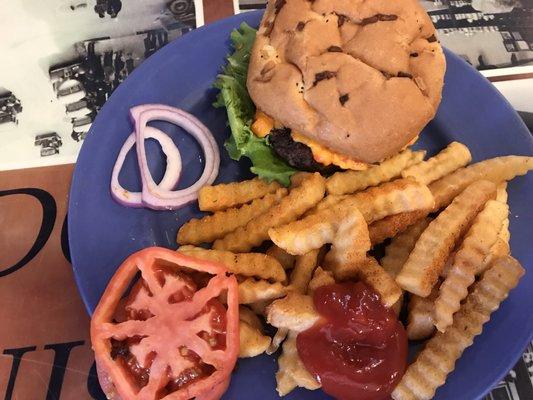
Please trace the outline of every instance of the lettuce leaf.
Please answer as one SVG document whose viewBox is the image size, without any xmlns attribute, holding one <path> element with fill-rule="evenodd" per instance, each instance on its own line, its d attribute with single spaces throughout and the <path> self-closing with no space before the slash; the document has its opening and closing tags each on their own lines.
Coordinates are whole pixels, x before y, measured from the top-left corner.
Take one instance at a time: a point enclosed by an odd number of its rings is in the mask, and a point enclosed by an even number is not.
<svg viewBox="0 0 533 400">
<path fill-rule="evenodd" d="M 231 134 L 225 143 L 225 147 L 232 159 L 237 161 L 244 157 L 249 158 L 252 163 L 251 172 L 268 181 L 275 180 L 288 187 L 290 178 L 296 171 L 275 154 L 265 138 L 260 138 L 254 135 L 251 128 L 255 112 L 255 106 L 246 90 L 246 80 L 251 49 L 255 40 L 256 30 L 243 22 L 238 30 L 232 30 L 231 37 L 234 52 L 227 57 L 227 63 L 213 85 L 220 90 L 216 101 L 213 105 L 217 107 L 226 107 Z"/>
</svg>

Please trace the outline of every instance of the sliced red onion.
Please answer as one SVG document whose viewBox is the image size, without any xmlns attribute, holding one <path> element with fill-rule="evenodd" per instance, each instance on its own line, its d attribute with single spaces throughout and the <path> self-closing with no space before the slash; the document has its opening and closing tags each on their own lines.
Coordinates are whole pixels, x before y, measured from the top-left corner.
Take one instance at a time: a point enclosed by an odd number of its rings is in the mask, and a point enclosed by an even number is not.
<svg viewBox="0 0 533 400">
<path fill-rule="evenodd" d="M 192 115 L 184 111 L 171 106 L 156 104 L 148 104 L 134 107 L 130 111 L 135 128 L 138 160 L 142 179 L 142 201 L 144 205 L 154 209 L 175 209 L 197 199 L 199 190 L 202 186 L 210 184 L 214 181 L 218 173 L 220 162 L 220 157 L 217 143 L 208 128 Z M 205 165 L 201 177 L 192 185 L 185 189 L 173 191 L 157 185 L 154 181 L 148 168 L 144 142 L 148 122 L 153 120 L 160 120 L 169 122 L 181 127 L 196 138 L 204 151 Z"/>
<path fill-rule="evenodd" d="M 176 187 L 178 183 L 182 166 L 181 157 L 179 150 L 170 137 L 156 128 L 147 126 L 144 134 L 144 138 L 152 138 L 158 141 L 166 157 L 166 169 L 163 178 L 158 186 L 165 190 L 170 190 Z M 136 142 L 136 137 L 134 132 L 128 136 L 119 153 L 112 172 L 111 185 L 111 193 L 113 198 L 118 202 L 123 205 L 131 207 L 143 207 L 142 196 L 142 192 L 132 192 L 122 187 L 119 181 L 119 175 L 127 154 Z"/>
</svg>

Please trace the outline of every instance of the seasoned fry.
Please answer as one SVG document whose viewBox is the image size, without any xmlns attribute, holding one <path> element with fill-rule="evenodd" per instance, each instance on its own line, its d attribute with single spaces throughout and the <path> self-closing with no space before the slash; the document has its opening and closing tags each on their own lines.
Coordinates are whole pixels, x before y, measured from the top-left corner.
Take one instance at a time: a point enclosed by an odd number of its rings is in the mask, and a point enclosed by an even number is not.
<svg viewBox="0 0 533 400">
<path fill-rule="evenodd" d="M 296 258 L 295 256 L 288 253 L 284 250 L 274 244 L 266 251 L 266 254 L 276 259 L 282 266 L 285 270 L 292 269 L 294 266 Z"/>
<path fill-rule="evenodd" d="M 286 297 L 274 301 L 266 308 L 267 316 L 267 322 L 278 329 L 288 329 L 292 331 L 301 332 L 311 327 L 320 318 L 314 307 L 313 300 L 310 296 L 304 295 L 294 292 L 289 292 Z"/>
<path fill-rule="evenodd" d="M 478 213 L 488 200 L 495 197 L 496 186 L 488 181 L 477 181 L 468 186 L 460 195 L 455 198 L 449 206 L 430 223 L 426 230 L 422 233 L 407 261 L 396 278 L 399 285 L 405 290 L 423 297 L 428 296 L 436 282 L 449 255 L 458 240 L 465 232 Z"/>
<path fill-rule="evenodd" d="M 495 200 L 500 202 L 503 203 L 507 204 L 508 199 L 507 186 L 507 182 L 505 181 L 506 182 L 501 182 L 497 187 L 496 199 Z"/>
<path fill-rule="evenodd" d="M 212 215 L 206 216 L 200 219 L 193 218 L 183 225 L 178 231 L 177 240 L 178 244 L 191 244 L 196 245 L 213 241 L 224 236 L 239 227 L 245 225 L 250 221 L 266 211 L 280 201 L 288 192 L 286 188 L 281 188 L 272 193 L 268 194 L 261 198 L 254 199 L 250 204 L 245 204 L 239 207 L 229 208 L 223 211 L 219 211 Z"/>
<path fill-rule="evenodd" d="M 287 288 L 280 283 L 279 282 L 271 283 L 265 280 L 255 280 L 252 278 L 248 278 L 238 284 L 239 302 L 241 304 L 249 304 L 264 300 L 272 300 L 283 296 L 286 292 Z"/>
<path fill-rule="evenodd" d="M 401 176 L 404 178 L 411 177 L 426 185 L 468 164 L 471 160 L 471 154 L 468 148 L 464 145 L 458 142 L 452 142 L 443 150 L 435 156 L 427 160 L 409 167 L 401 172 Z"/>
<path fill-rule="evenodd" d="M 395 281 L 379 264 L 374 257 L 367 257 L 363 262 L 356 265 L 344 264 L 339 265 L 332 269 L 334 276 L 338 279 L 343 280 L 355 278 L 364 282 L 380 295 L 381 301 L 386 307 L 392 307 L 402 295 L 402 290 Z"/>
<path fill-rule="evenodd" d="M 271 304 L 272 300 L 259 300 L 254 302 L 248 303 L 248 306 L 256 315 L 266 317 L 266 310 L 267 306 Z"/>
<path fill-rule="evenodd" d="M 317 265 L 318 256 L 321 249 L 315 249 L 301 256 L 297 256 L 294 268 L 290 276 L 290 288 L 298 293 L 305 294 L 307 291 L 309 283 L 313 276 L 313 272 Z"/>
<path fill-rule="evenodd" d="M 426 229 L 432 218 L 426 217 L 412 225 L 403 232 L 395 237 L 385 249 L 385 255 L 381 260 L 381 264 L 384 270 L 394 278 L 398 275 L 413 249 L 422 232 Z"/>
<path fill-rule="evenodd" d="M 322 267 L 317 267 L 314 272 L 313 277 L 309 283 L 308 288 L 308 294 L 312 296 L 315 290 L 320 287 L 335 283 L 335 280 L 331 271 L 324 270 Z"/>
<path fill-rule="evenodd" d="M 261 321 L 257 315 L 248 307 L 246 306 L 240 305 L 239 308 L 239 317 L 240 321 L 246 322 L 249 325 L 254 328 L 260 330 L 258 331 L 263 332 L 263 325 Z"/>
<path fill-rule="evenodd" d="M 393 237 L 402 232 L 410 226 L 424 218 L 429 214 L 430 209 L 413 211 L 400 213 L 388 216 L 374 222 L 369 225 L 369 233 L 372 245 L 375 245 L 381 243 L 387 239 Z"/>
<path fill-rule="evenodd" d="M 439 295 L 435 303 L 434 322 L 439 331 L 444 332 L 453 322 L 453 314 L 459 310 L 461 301 L 467 296 L 469 287 L 474 282 L 476 269 L 482 264 L 485 257 L 489 254 L 491 247 L 496 241 L 502 225 L 508 214 L 508 205 L 495 200 L 489 200 L 483 209 L 474 220 L 455 256 L 451 267 L 446 276 L 445 280 L 440 288 Z"/>
<path fill-rule="evenodd" d="M 237 252 L 246 252 L 259 245 L 269 238 L 268 229 L 285 224 L 299 217 L 323 198 L 325 190 L 325 180 L 319 173 L 313 174 L 306 174 L 305 178 L 301 181 L 300 185 L 292 189 L 288 195 L 283 198 L 280 202 L 256 218 L 250 221 L 243 227 L 238 228 L 221 239 L 215 241 L 213 247 L 220 250 L 227 250 Z M 298 174 L 293 175 L 298 178 Z"/>
<path fill-rule="evenodd" d="M 285 271 L 279 262 L 274 258 L 262 253 L 242 253 L 236 254 L 228 251 L 216 250 L 209 250 L 198 247 L 188 246 L 183 246 L 178 249 L 179 252 L 190 256 L 212 261 L 218 262 L 226 266 L 227 270 L 232 273 L 248 277 L 255 277 L 261 279 L 282 282 L 287 279 Z"/>
<path fill-rule="evenodd" d="M 321 211 L 297 221 L 269 230 L 269 236 L 274 243 L 291 254 L 301 255 L 320 248 L 327 243 L 332 243 L 332 248 L 326 256 L 326 262 L 330 264 L 356 263 L 364 260 L 366 253 L 370 248 L 367 225 L 357 208 L 348 209 L 337 205 Z"/>
<path fill-rule="evenodd" d="M 467 167 L 458 170 L 430 184 L 429 187 L 435 198 L 435 211 L 446 206 L 469 185 L 476 180 L 488 180 L 496 184 L 513 179 L 514 177 L 526 174 L 529 170 L 533 169 L 533 157 L 519 156 L 506 156 L 502 157 L 498 157 L 473 164 Z"/>
<path fill-rule="evenodd" d="M 425 151 L 413 151 L 407 149 L 402 152 L 390 158 L 375 166 L 363 171 L 355 171 L 337 172 L 327 179 L 326 186 L 328 193 L 338 195 L 351 193 L 381 184 L 399 176 L 402 171 L 406 168 L 421 162 L 425 155 Z"/>
<path fill-rule="evenodd" d="M 287 394 L 297 387 L 303 387 L 310 390 L 314 390 L 320 388 L 320 385 L 306 369 L 299 357 L 296 345 L 296 338 L 297 334 L 295 332 L 291 332 L 283 345 L 283 351 L 278 360 L 278 372 L 276 373 L 277 389 L 279 396 L 283 396 Z"/>
<path fill-rule="evenodd" d="M 338 204 L 342 200 L 346 199 L 350 197 L 349 195 L 336 195 L 330 194 L 326 196 L 312 208 L 305 213 L 304 217 L 311 215 L 323 210 L 331 207 Z"/>
<path fill-rule="evenodd" d="M 525 272 L 521 265 L 513 257 L 506 256 L 496 260 L 485 273 L 480 281 L 475 284 L 473 290 L 468 296 L 465 303 L 455 315 L 452 326 L 449 327 L 445 333 L 438 333 L 429 341 L 414 363 L 409 366 L 401 381 L 393 391 L 392 396 L 393 400 L 430 400 L 434 395 L 437 388 L 444 384 L 447 376 L 454 368 L 456 360 L 461 356 L 464 350 L 472 344 L 475 337 L 481 333 L 483 326 L 490 318 L 491 313 L 498 309 L 500 304 L 508 295 L 509 291 L 513 289 Z"/>
<path fill-rule="evenodd" d="M 396 314 L 398 317 L 400 313 L 401 312 L 405 296 L 402 290 L 402 294 L 400 297 L 391 307 Z"/>
<path fill-rule="evenodd" d="M 201 211 L 218 211 L 244 204 L 278 190 L 282 186 L 274 181 L 269 183 L 259 178 L 255 178 L 250 180 L 225 184 L 221 184 L 213 186 L 205 186 L 200 189 L 198 197 L 198 203 Z"/>
<path fill-rule="evenodd" d="M 435 301 L 439 292 L 437 283 L 432 290 L 429 296 L 425 297 L 421 297 L 416 295 L 411 295 L 409 299 L 408 307 L 407 328 L 406 326 L 407 335 L 409 340 L 423 340 L 429 338 L 434 334 L 435 330 L 434 322 L 433 318 Z"/>
<path fill-rule="evenodd" d="M 501 239 L 500 234 L 499 236 L 494 244 L 492 245 L 488 255 L 485 258 L 479 268 L 476 268 L 475 274 L 478 275 L 484 272 L 492 262 L 495 259 L 500 257 L 505 256 L 510 254 L 510 247 L 508 242 Z M 503 222 L 505 226 L 507 220 Z"/>
<path fill-rule="evenodd" d="M 269 356 L 270 355 L 276 352 L 283 341 L 285 340 L 289 333 L 289 330 L 286 328 L 281 328 L 276 331 L 276 333 L 272 339 L 270 344 L 266 352 Z"/>
<path fill-rule="evenodd" d="M 254 357 L 265 352 L 269 346 L 271 341 L 270 337 L 262 334 L 261 331 L 253 327 L 246 322 L 241 320 L 239 324 L 239 338 L 240 342 L 239 353 L 239 358 Z"/>
</svg>

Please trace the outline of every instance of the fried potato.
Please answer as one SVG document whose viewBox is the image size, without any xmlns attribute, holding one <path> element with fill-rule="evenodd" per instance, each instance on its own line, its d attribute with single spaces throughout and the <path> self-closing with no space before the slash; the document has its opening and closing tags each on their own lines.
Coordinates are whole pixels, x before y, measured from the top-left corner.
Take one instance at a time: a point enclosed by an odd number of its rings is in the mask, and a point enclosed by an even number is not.
<svg viewBox="0 0 533 400">
<path fill-rule="evenodd" d="M 422 232 L 426 229 L 432 218 L 427 217 L 420 220 L 409 227 L 405 231 L 394 237 L 389 245 L 385 249 L 385 254 L 381 261 L 381 265 L 386 272 L 394 278 L 398 275 L 413 249 Z"/>
<path fill-rule="evenodd" d="M 304 295 L 294 292 L 289 292 L 286 297 L 274 301 L 266 308 L 267 318 L 267 322 L 278 329 L 288 329 L 292 331 L 299 332 L 306 330 L 312 326 L 320 317 L 316 311 L 313 304 L 313 300 L 310 296 Z"/>
<path fill-rule="evenodd" d="M 332 243 L 331 251 L 326 255 L 325 262 L 331 265 L 348 263 L 352 264 L 360 262 L 366 257 L 366 253 L 370 248 L 367 225 L 361 213 L 355 208 L 349 209 L 338 205 L 323 210 L 315 214 L 308 216 L 301 220 L 269 230 L 269 236 L 274 243 L 291 254 L 302 255 L 316 249 L 320 249 L 324 244 Z"/>
<path fill-rule="evenodd" d="M 317 265 L 318 257 L 320 249 L 315 249 L 303 255 L 297 256 L 295 264 L 290 276 L 290 288 L 298 293 L 305 294 L 307 291 L 309 283 L 312 279 L 313 273 Z"/>
<path fill-rule="evenodd" d="M 295 256 L 288 253 L 284 250 L 274 244 L 266 250 L 266 254 L 276 259 L 282 266 L 286 270 L 293 268 L 296 260 Z"/>
<path fill-rule="evenodd" d="M 427 160 L 409 167 L 401 172 L 401 176 L 404 178 L 411 177 L 418 181 L 426 185 L 468 164 L 471 160 L 471 154 L 468 148 L 460 142 L 452 142 L 443 150 L 435 156 Z"/>
<path fill-rule="evenodd" d="M 261 198 L 254 199 L 250 204 L 245 204 L 239 207 L 229 208 L 223 211 L 219 211 L 211 215 L 198 219 L 193 218 L 183 225 L 182 225 L 178 232 L 177 239 L 178 244 L 191 244 L 196 245 L 203 243 L 211 242 L 226 235 L 241 226 L 245 225 L 250 221 L 265 212 L 280 201 L 288 192 L 286 188 L 279 188 L 275 192 L 268 194 Z"/>
<path fill-rule="evenodd" d="M 291 332 L 283 344 L 283 351 L 278 360 L 278 370 L 276 374 L 277 390 L 279 396 L 284 396 L 297 387 L 303 387 L 310 390 L 318 389 L 321 386 L 306 369 L 299 357 L 296 345 L 296 339 L 297 335 L 295 332 Z"/>
<path fill-rule="evenodd" d="M 425 297 L 421 297 L 416 295 L 410 295 L 407 307 L 408 311 L 406 332 L 409 340 L 423 340 L 429 338 L 434 334 L 435 330 L 434 322 L 433 318 L 435 301 L 439 292 L 437 283 L 432 290 L 429 296 Z"/>
<path fill-rule="evenodd" d="M 405 168 L 418 164 L 424 159 L 425 151 L 414 151 L 407 149 L 402 152 L 380 163 L 380 164 L 363 171 L 348 171 L 335 173 L 327 179 L 326 186 L 328 193 L 338 195 L 351 193 L 381 184 L 399 176 Z"/>
<path fill-rule="evenodd" d="M 312 208 L 305 213 L 304 217 L 311 215 L 336 205 L 342 200 L 346 199 L 350 197 L 350 195 L 336 195 L 330 194 L 326 196 Z"/>
<path fill-rule="evenodd" d="M 209 250 L 198 247 L 188 246 L 182 246 L 177 250 L 181 253 L 186 255 L 220 263 L 224 265 L 228 271 L 234 274 L 249 277 L 255 277 L 261 279 L 282 282 L 287 279 L 285 271 L 279 262 L 274 258 L 262 253 L 242 253 L 236 254 L 228 251 L 216 250 Z"/>
<path fill-rule="evenodd" d="M 509 255 L 496 260 L 485 273 L 480 281 L 473 285 L 473 290 L 454 317 L 453 324 L 443 333 L 438 332 L 427 344 L 414 363 L 409 366 L 403 377 L 392 393 L 392 399 L 397 400 L 430 400 L 434 395 L 437 388 L 444 384 L 447 376 L 454 368 L 456 362 L 460 357 L 465 349 L 473 343 L 474 338 L 482 332 L 483 325 L 490 319 L 491 313 L 498 309 L 500 304 L 517 284 L 525 272 L 521 265 Z"/>
<path fill-rule="evenodd" d="M 496 242 L 492 245 L 488 255 L 485 258 L 479 268 L 476 268 L 476 276 L 484 272 L 492 262 L 495 259 L 503 256 L 510 255 L 510 247 L 508 241 L 501 240 L 500 233 Z M 509 220 L 503 222 L 505 226 L 505 223 Z"/>
<path fill-rule="evenodd" d="M 507 204 L 508 199 L 507 186 L 507 181 L 505 181 L 498 184 L 497 189 L 496 198 L 495 200 L 500 202 L 503 203 Z"/>
<path fill-rule="evenodd" d="M 421 220 L 427 216 L 431 210 L 427 209 L 413 211 L 400 213 L 388 216 L 374 222 L 369 225 L 369 233 L 372 245 L 375 245 L 381 243 L 387 239 L 395 237 L 398 234 L 402 232 L 415 223 Z"/>
<path fill-rule="evenodd" d="M 395 281 L 379 264 L 375 258 L 371 257 L 367 257 L 365 261 L 356 265 L 342 264 L 332 270 L 335 277 L 340 280 L 354 279 L 361 280 L 369 286 L 380 295 L 381 302 L 387 307 L 392 307 L 398 301 L 402 294 L 402 290 Z"/>
<path fill-rule="evenodd" d="M 397 316 L 399 316 L 402 309 L 405 296 L 404 292 L 402 290 L 402 294 L 399 298 L 391 307 Z"/>
<path fill-rule="evenodd" d="M 489 200 L 482 211 L 477 215 L 465 236 L 455 256 L 451 267 L 446 276 L 445 280 L 440 288 L 439 295 L 435 303 L 434 322 L 439 331 L 444 332 L 453 322 L 453 314 L 459 310 L 461 301 L 468 295 L 468 289 L 474 281 L 476 270 L 488 255 L 492 246 L 497 240 L 502 225 L 508 214 L 508 205 L 495 200 Z"/>
<path fill-rule="evenodd" d="M 331 271 L 324 270 L 322 267 L 317 267 L 314 272 L 313 276 L 308 286 L 308 294 L 312 296 L 314 292 L 317 288 L 335 283 L 335 280 Z"/>
<path fill-rule="evenodd" d="M 247 305 L 256 315 L 266 317 L 266 308 L 271 304 L 273 300 L 257 300 L 259 301 L 252 302 L 247 304 Z"/>
<path fill-rule="evenodd" d="M 254 311 L 247 306 L 241 305 L 239 307 L 239 317 L 240 321 L 246 322 L 249 325 L 254 328 L 259 330 L 262 334 L 263 330 L 263 324 L 259 318 Z"/>
<path fill-rule="evenodd" d="M 271 300 L 279 298 L 286 294 L 287 288 L 279 282 L 271 283 L 265 280 L 256 280 L 252 278 L 248 278 L 238 284 L 239 304 L 249 304 L 264 300 Z"/>
<path fill-rule="evenodd" d="M 435 211 L 446 206 L 469 185 L 476 180 L 488 180 L 496 184 L 513 179 L 514 177 L 526 174 L 529 170 L 533 169 L 533 157 L 519 156 L 504 156 L 482 161 L 460 169 L 430 184 L 429 187 L 435 198 Z"/>
<path fill-rule="evenodd" d="M 286 328 L 281 328 L 276 331 L 276 333 L 272 339 L 270 344 L 266 352 L 269 356 L 270 355 L 276 352 L 283 341 L 285 340 L 289 333 L 289 330 Z"/>
<path fill-rule="evenodd" d="M 239 323 L 239 339 L 240 343 L 239 352 L 239 358 L 243 358 L 254 357 L 265 352 L 270 345 L 271 341 L 270 337 L 262 334 L 261 331 L 253 327 L 246 322 L 241 320 Z"/>
<path fill-rule="evenodd" d="M 201 211 L 218 211 L 244 204 L 256 199 L 260 198 L 279 189 L 281 185 L 274 181 L 269 183 L 259 178 L 255 178 L 250 180 L 225 184 L 221 184 L 213 186 L 205 186 L 200 189 L 198 196 L 198 203 Z"/>
<path fill-rule="evenodd" d="M 431 222 L 425 231 L 421 235 L 407 261 L 396 278 L 399 285 L 405 290 L 423 297 L 428 296 L 436 282 L 449 255 L 458 240 L 469 227 L 471 223 L 488 200 L 495 197 L 497 187 L 489 181 L 477 181 L 468 186 L 460 195 L 456 197 L 448 207 Z"/>
<path fill-rule="evenodd" d="M 323 198 L 325 190 L 325 179 L 318 173 L 313 174 L 306 174 L 303 179 L 297 177 L 300 174 L 295 174 L 296 179 L 301 179 L 300 184 L 291 190 L 288 195 L 282 198 L 280 202 L 256 218 L 248 222 L 244 227 L 240 227 L 222 238 L 215 241 L 213 247 L 219 250 L 227 250 L 237 252 L 246 252 L 259 245 L 269 238 L 268 231 L 271 228 L 289 223 L 297 218 L 311 208 Z"/>
</svg>

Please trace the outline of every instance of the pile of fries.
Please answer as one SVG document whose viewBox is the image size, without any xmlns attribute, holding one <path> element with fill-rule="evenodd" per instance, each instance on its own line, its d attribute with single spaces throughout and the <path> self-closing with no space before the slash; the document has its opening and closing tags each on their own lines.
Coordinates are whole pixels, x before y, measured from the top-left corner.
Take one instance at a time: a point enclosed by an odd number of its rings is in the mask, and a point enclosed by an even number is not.
<svg viewBox="0 0 533 400">
<path fill-rule="evenodd" d="M 305 369 L 296 351 L 296 336 L 313 325 L 319 317 L 313 306 L 312 293 L 317 287 L 345 280 L 362 280 L 376 291 L 384 304 L 399 313 L 404 303 L 407 310 L 407 332 L 410 340 L 429 340 L 392 394 L 393 399 L 431 399 L 465 349 L 481 331 L 483 325 L 516 284 L 525 271 L 509 254 L 509 227 L 506 182 L 533 169 L 533 158 L 517 156 L 498 157 L 470 165 L 471 155 L 467 147 L 455 141 L 437 155 L 424 161 L 426 152 L 407 150 L 365 171 L 338 172 L 327 178 L 317 173 L 298 173 L 292 177 L 290 189 L 258 179 L 202 188 L 199 198 L 200 210 L 214 213 L 201 219 L 193 219 L 180 228 L 177 237 L 180 251 L 196 257 L 222 262 L 239 280 L 241 357 L 252 357 L 265 352 L 272 354 L 281 346 L 276 377 L 278 393 L 282 396 L 299 386 L 315 390 L 321 386 Z M 386 241 L 385 254 L 380 261 L 369 255 L 374 246 Z M 264 333 L 264 320 L 279 330 L 272 339 Z M 211 244 L 211 249 L 196 246 Z"/>
</svg>

